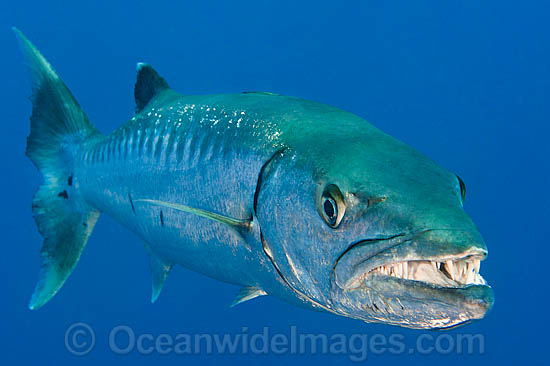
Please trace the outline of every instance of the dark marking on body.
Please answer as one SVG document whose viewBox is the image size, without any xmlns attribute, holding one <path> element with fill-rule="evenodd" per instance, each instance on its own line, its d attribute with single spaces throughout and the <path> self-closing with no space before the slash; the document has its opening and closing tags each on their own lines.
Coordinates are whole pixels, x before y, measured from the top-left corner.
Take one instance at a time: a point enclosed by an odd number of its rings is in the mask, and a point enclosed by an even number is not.
<svg viewBox="0 0 550 366">
<path fill-rule="evenodd" d="M 73 175 L 71 174 L 68 179 L 68 185 L 71 186 L 73 185 Z"/>
<path fill-rule="evenodd" d="M 60 197 L 64 199 L 68 199 L 68 194 L 66 190 L 63 191 L 58 194 L 58 197 Z"/>
<path fill-rule="evenodd" d="M 129 203 L 130 201 L 131 208 L 134 214 L 136 215 L 136 211 L 134 205 L 131 195 L 128 192 Z"/>
<path fill-rule="evenodd" d="M 163 211 L 161 209 L 160 214 L 160 218 L 161 226 L 163 227 L 165 226 L 164 219 Z"/>
</svg>

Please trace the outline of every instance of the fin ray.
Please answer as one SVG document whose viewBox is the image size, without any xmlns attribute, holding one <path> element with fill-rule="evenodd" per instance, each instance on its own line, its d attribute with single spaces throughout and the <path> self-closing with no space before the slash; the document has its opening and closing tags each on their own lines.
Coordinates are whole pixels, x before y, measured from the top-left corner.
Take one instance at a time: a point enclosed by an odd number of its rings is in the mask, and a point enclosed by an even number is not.
<svg viewBox="0 0 550 366">
<path fill-rule="evenodd" d="M 257 297 L 267 295 L 267 292 L 266 292 L 262 289 L 258 287 L 252 286 L 245 286 L 244 288 L 243 286 L 235 299 L 231 305 L 231 307 L 233 307 L 243 302 L 251 300 Z"/>
<path fill-rule="evenodd" d="M 41 172 L 44 181 L 33 199 L 33 215 L 38 229 L 44 240 L 40 254 L 41 264 L 38 281 L 29 305 L 29 309 L 37 309 L 50 300 L 60 289 L 75 267 L 99 216 L 100 212 L 87 204 L 73 182 L 78 177 L 73 177 L 74 155 L 84 141 L 94 138 L 101 138 L 99 132 L 93 127 L 69 90 L 48 62 L 31 42 L 17 29 L 13 28 L 30 72 L 32 87 L 32 109 L 30 134 L 27 140 L 27 155 Z"/>
<path fill-rule="evenodd" d="M 154 303 L 158 298 L 160 294 L 173 265 L 164 261 L 156 255 L 150 252 L 150 263 L 152 279 L 152 293 L 151 302 Z"/>
<path fill-rule="evenodd" d="M 140 112 L 154 97 L 163 91 L 170 89 L 168 83 L 149 65 L 145 63 L 137 63 L 137 77 L 134 89 L 134 94 L 136 106 L 135 111 L 136 114 Z"/>
</svg>

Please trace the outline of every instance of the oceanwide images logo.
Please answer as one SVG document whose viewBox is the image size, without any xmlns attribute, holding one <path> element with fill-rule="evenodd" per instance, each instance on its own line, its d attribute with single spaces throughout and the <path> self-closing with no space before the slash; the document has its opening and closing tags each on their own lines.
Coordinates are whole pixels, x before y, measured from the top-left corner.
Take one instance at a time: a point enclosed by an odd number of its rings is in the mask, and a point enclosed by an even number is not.
<svg viewBox="0 0 550 366">
<path fill-rule="evenodd" d="M 370 334 L 365 333 L 345 334 L 303 333 L 295 326 L 290 326 L 287 332 L 274 332 L 268 327 L 263 327 L 261 332 L 253 332 L 247 326 L 234 333 L 180 333 L 176 334 L 160 333 L 139 333 L 127 325 L 117 325 L 110 330 L 100 342 L 107 345 L 113 354 L 124 355 L 135 353 L 145 355 L 155 354 L 164 355 L 168 354 L 181 355 L 232 355 L 236 354 L 263 355 L 267 354 L 280 355 L 339 355 L 348 357 L 352 361 L 361 362 L 367 360 L 369 355 L 391 354 L 395 355 L 414 354 L 485 354 L 485 337 L 481 334 L 436 333 L 438 332 L 420 333 L 411 340 L 401 333 L 383 334 L 378 333 Z M 88 324 L 80 322 L 69 326 L 65 334 L 65 344 L 67 351 L 76 356 L 84 356 L 91 353 L 97 345 L 95 330 Z"/>
</svg>

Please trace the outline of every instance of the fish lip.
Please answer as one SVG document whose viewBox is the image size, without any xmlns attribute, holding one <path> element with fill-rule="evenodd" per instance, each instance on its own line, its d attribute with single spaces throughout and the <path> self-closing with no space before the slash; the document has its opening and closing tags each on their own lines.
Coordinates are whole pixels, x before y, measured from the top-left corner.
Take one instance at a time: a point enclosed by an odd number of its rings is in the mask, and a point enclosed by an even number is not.
<svg viewBox="0 0 550 366">
<path fill-rule="evenodd" d="M 344 252 L 338 257 L 334 263 L 332 271 L 332 277 L 337 286 L 348 291 L 348 287 L 339 283 L 337 273 L 337 269 L 340 261 L 348 255 L 348 253 L 361 246 L 371 244 L 382 244 L 382 248 L 370 256 L 363 259 L 363 262 L 366 262 L 387 250 L 398 246 L 410 241 L 414 234 L 408 235 L 404 233 L 400 233 L 392 235 L 388 235 L 370 238 L 358 240 L 350 244 Z M 395 243 L 390 243 L 387 241 L 395 241 Z"/>
<path fill-rule="evenodd" d="M 488 253 L 486 248 L 473 245 L 466 249 L 461 251 L 450 251 L 438 255 L 426 256 L 411 254 L 395 257 L 388 261 L 377 262 L 377 259 L 390 251 L 396 251 L 405 244 L 410 243 L 428 233 L 436 231 L 461 231 L 450 229 L 423 229 L 409 234 L 401 233 L 382 237 L 363 239 L 352 243 L 338 258 L 334 264 L 332 272 L 332 278 L 335 284 L 342 289 L 347 291 L 361 288 L 362 281 L 371 274 L 369 273 L 374 269 L 382 265 L 388 265 L 408 261 L 431 261 L 444 262 L 449 260 L 453 261 L 457 261 L 475 258 L 481 262 L 486 259 Z M 372 254 L 363 258 L 358 262 L 353 264 L 352 275 L 341 281 L 338 275 L 339 264 L 355 249 L 368 244 L 374 244 L 379 246 L 379 250 L 374 251 Z M 453 288 L 453 286 L 439 286 L 430 282 L 399 278 L 400 280 L 416 284 L 426 284 L 432 287 L 440 288 L 444 289 Z M 454 288 L 465 288 L 473 284 L 460 285 L 458 282 Z"/>
<path fill-rule="evenodd" d="M 355 248 L 364 245 L 371 243 L 380 243 L 395 239 L 402 238 L 404 240 L 396 242 L 395 246 L 400 245 L 409 240 L 406 234 L 402 233 L 397 234 L 372 238 L 362 239 L 357 241 L 350 244 L 347 248 L 338 258 L 335 262 L 333 268 L 336 268 L 340 260 L 348 253 Z M 377 255 L 383 251 L 388 249 L 391 246 L 388 246 L 369 257 L 365 258 L 366 261 L 373 257 Z"/>
</svg>

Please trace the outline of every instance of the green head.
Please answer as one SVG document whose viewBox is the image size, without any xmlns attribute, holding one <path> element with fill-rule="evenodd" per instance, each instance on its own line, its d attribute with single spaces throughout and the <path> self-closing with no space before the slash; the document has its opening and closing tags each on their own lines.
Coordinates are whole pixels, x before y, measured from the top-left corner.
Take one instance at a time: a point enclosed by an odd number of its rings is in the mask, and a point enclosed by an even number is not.
<svg viewBox="0 0 550 366">
<path fill-rule="evenodd" d="M 480 262 L 488 255 L 485 243 L 469 216 L 462 210 L 466 187 L 458 176 L 444 169 L 423 154 L 383 133 L 356 116 L 313 103 L 304 107 L 299 120 L 280 132 L 284 147 L 264 170 L 257 205 L 257 214 L 262 230 L 264 248 L 289 287 L 289 297 L 296 297 L 305 303 L 337 314 L 370 322 L 380 322 L 414 328 L 445 328 L 483 317 L 493 304 L 493 293 L 479 273 Z"/>
</svg>

